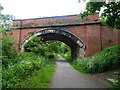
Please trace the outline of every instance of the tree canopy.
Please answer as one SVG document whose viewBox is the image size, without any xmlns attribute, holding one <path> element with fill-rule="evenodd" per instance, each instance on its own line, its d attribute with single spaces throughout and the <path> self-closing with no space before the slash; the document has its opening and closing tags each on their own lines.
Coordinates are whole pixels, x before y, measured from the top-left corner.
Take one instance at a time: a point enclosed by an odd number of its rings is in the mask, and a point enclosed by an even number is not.
<svg viewBox="0 0 120 90">
<path fill-rule="evenodd" d="M 102 19 L 106 19 L 106 22 L 105 22 L 108 27 L 113 28 L 120 29 L 120 2 L 112 2 L 110 3 L 109 3 L 105 5 L 105 6 L 108 8 L 104 10 L 101 16 L 102 17 L 104 18 Z"/>
<path fill-rule="evenodd" d="M 120 29 L 120 1 L 118 2 L 106 2 L 108 3 L 104 2 L 88 2 L 86 5 L 85 11 L 80 13 L 80 16 L 83 17 L 87 15 L 95 14 L 100 12 L 102 6 L 104 9 L 100 17 L 101 17 L 101 21 L 105 21 L 104 22 L 109 28 L 113 28 Z"/>
<path fill-rule="evenodd" d="M 1 13 L 4 8 L 0 5 L 0 11 L 1 9 L 0 14 L 0 30 L 3 30 L 3 28 L 6 29 L 10 29 L 12 22 L 13 18 L 14 19 L 13 15 L 5 15 Z"/>
</svg>

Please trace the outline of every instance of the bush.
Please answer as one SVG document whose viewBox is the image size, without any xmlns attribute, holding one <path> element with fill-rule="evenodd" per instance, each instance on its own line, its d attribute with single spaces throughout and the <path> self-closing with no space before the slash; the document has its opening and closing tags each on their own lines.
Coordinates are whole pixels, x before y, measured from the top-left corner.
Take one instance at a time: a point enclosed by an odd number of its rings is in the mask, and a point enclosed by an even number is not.
<svg viewBox="0 0 120 90">
<path fill-rule="evenodd" d="M 70 61 L 71 59 L 71 54 L 70 49 L 69 51 L 65 53 L 61 53 L 61 56 L 66 60 Z"/>
<path fill-rule="evenodd" d="M 16 63 L 14 64 L 9 66 L 9 68 L 3 68 L 3 72 L 2 77 L 3 75 L 2 79 L 3 83 L 2 84 L 3 88 L 17 88 L 15 87 L 19 86 L 19 82 L 26 77 L 30 75 L 32 75 L 30 74 L 36 70 L 39 70 L 43 67 L 47 65 L 47 59 L 43 57 L 37 55 L 33 53 L 21 53 L 17 56 L 19 56 L 18 61 L 20 63 Z"/>
<path fill-rule="evenodd" d="M 120 76 L 118 79 L 118 82 L 113 83 L 112 87 L 113 85 L 113 88 L 118 89 L 120 89 Z"/>
<path fill-rule="evenodd" d="M 4 68 L 8 67 L 13 64 L 17 62 L 15 59 L 17 57 L 17 53 L 14 47 L 13 48 L 13 44 L 16 44 L 17 43 L 12 37 L 8 36 L 6 32 L 4 31 L 3 33 L 2 31 L 3 37 L 0 38 L 0 39 L 2 42 L 1 44 L 0 42 L 2 53 L 2 55 L 0 56 L 2 59 L 2 64 L 3 68 L 6 67 Z M 14 59 L 14 60 L 13 61 L 13 59 Z"/>
<path fill-rule="evenodd" d="M 86 58 L 76 60 L 71 63 L 73 64 L 79 68 L 81 68 L 90 73 L 94 73 L 103 72 L 113 69 L 120 67 L 119 63 L 120 65 L 120 45 L 115 46 L 109 47 L 98 53 L 93 56 Z"/>
<path fill-rule="evenodd" d="M 57 59 L 58 58 L 57 55 L 60 54 L 67 60 L 71 59 L 71 51 L 70 47 L 63 43 L 59 41 L 53 41 L 55 40 L 43 42 L 42 43 L 43 39 L 42 37 L 34 37 L 36 38 L 32 38 L 29 42 L 25 44 L 25 51 L 28 52 L 33 52 L 37 54 L 41 55 L 48 58 L 49 59 Z"/>
<path fill-rule="evenodd" d="M 29 42 L 25 44 L 25 51 L 30 52 L 32 52 L 40 55 L 45 56 L 45 53 L 48 49 L 45 43 L 42 42 L 43 39 L 40 37 L 34 37 L 36 38 L 32 38 Z"/>
<path fill-rule="evenodd" d="M 58 57 L 57 53 L 53 53 L 47 52 L 46 55 L 47 58 L 50 59 L 58 59 Z"/>
<path fill-rule="evenodd" d="M 2 34 L 5 35 L 1 38 L 2 42 L 2 56 L 3 58 L 6 57 L 10 59 L 12 59 L 16 57 L 17 55 L 17 53 L 14 47 L 13 48 L 13 44 L 14 44 L 18 43 L 12 38 L 6 34 L 6 32 Z"/>
<path fill-rule="evenodd" d="M 48 65 L 44 67 L 40 70 L 33 72 L 31 77 L 27 78 L 20 83 L 20 88 L 48 88 L 48 86 L 51 80 L 53 73 L 55 70 L 55 66 L 53 64 L 49 64 L 51 65 Z"/>
</svg>

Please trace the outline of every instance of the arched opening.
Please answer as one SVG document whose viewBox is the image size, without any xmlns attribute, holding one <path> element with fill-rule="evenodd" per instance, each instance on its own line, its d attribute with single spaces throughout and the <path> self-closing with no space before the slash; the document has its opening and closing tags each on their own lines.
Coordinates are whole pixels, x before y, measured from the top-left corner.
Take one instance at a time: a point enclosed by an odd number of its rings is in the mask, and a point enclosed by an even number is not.
<svg viewBox="0 0 120 90">
<path fill-rule="evenodd" d="M 68 45 L 71 49 L 71 51 L 72 59 L 76 59 L 82 57 L 84 57 L 85 51 L 84 53 L 85 45 L 85 44 L 74 35 L 69 32 L 62 30 L 55 29 L 53 30 L 49 29 L 45 29 L 45 30 L 38 31 L 34 33 L 34 34 L 30 36 L 25 40 L 22 42 L 21 47 L 21 52 L 24 52 L 25 48 L 24 49 L 24 45 L 30 41 L 33 37 L 39 37 L 39 36 L 43 38 L 43 42 L 50 41 L 50 40 L 54 40 L 63 42 Z"/>
<path fill-rule="evenodd" d="M 64 59 L 69 61 L 70 59 L 71 61 L 71 51 L 70 47 L 66 44 L 60 41 L 52 40 L 44 42 L 41 41 L 43 40 L 39 40 L 43 38 L 39 37 L 36 37 L 32 39 L 32 40 L 25 44 L 24 49 L 25 47 L 25 52 L 32 52 L 38 55 L 43 56 L 49 59 L 50 60 L 56 60 L 60 58 L 64 58 Z"/>
</svg>

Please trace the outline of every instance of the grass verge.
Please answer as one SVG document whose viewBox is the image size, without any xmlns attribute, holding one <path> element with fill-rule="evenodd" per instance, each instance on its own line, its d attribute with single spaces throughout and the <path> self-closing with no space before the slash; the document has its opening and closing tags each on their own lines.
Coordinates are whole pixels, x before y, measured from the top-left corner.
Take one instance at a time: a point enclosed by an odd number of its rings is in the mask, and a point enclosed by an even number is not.
<svg viewBox="0 0 120 90">
<path fill-rule="evenodd" d="M 55 65 L 53 64 L 49 64 L 51 65 L 48 65 L 44 67 L 40 70 L 36 71 L 31 75 L 33 76 L 28 77 L 23 81 L 21 82 L 20 87 L 21 88 L 48 88 L 48 86 L 51 81 L 52 76 L 54 71 L 55 71 Z"/>
<path fill-rule="evenodd" d="M 81 67 L 82 68 L 77 67 L 74 63 L 70 62 L 70 65 L 75 69 L 80 72 L 84 73 L 85 74 L 89 73 Z"/>
<path fill-rule="evenodd" d="M 2 71 L 2 89 L 11 88 L 18 88 L 20 82 L 26 78 L 27 77 L 31 76 L 31 74 L 35 71 L 40 70 L 46 66 L 50 64 L 49 63 L 47 59 L 47 58 L 37 55 L 33 53 L 29 53 L 23 52 L 25 53 L 19 53 L 18 58 L 14 59 L 4 59 L 3 62 L 5 64 L 1 65 L 3 66 Z"/>
</svg>

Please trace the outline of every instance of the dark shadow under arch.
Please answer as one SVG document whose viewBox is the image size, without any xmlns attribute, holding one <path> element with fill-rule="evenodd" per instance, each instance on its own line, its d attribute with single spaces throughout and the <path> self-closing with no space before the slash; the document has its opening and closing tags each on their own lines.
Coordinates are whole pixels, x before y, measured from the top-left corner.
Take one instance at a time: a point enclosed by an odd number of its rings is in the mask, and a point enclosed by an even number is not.
<svg viewBox="0 0 120 90">
<path fill-rule="evenodd" d="M 43 39 L 43 41 L 55 40 L 63 42 L 68 45 L 71 49 L 72 60 L 73 59 L 77 59 L 81 57 L 84 57 L 85 51 L 84 53 L 85 45 L 82 40 L 79 39 L 74 35 L 69 32 L 63 30 L 53 29 L 54 30 L 50 29 L 46 29 L 44 30 L 38 31 L 33 34 L 23 41 L 21 45 L 21 52 L 25 51 L 24 50 L 24 45 L 30 40 L 34 37 L 36 37 L 41 36 Z"/>
</svg>

